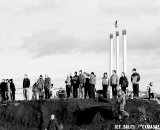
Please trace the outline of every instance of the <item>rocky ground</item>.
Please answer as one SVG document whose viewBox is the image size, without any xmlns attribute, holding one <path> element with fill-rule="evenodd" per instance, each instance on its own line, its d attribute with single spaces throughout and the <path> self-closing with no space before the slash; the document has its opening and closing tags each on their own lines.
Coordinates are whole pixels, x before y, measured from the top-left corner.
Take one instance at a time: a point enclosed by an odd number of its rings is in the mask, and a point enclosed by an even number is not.
<svg viewBox="0 0 160 130">
<path fill-rule="evenodd" d="M 48 123 L 51 114 L 55 114 L 57 120 L 59 124 L 62 123 L 65 130 L 114 130 L 117 126 L 115 125 L 122 125 L 120 126 L 128 125 L 131 127 L 136 126 L 136 129 L 142 129 L 139 125 L 151 124 L 153 125 L 160 124 L 160 105 L 156 101 L 152 101 L 139 99 L 128 99 L 125 110 L 130 114 L 130 118 L 126 120 L 120 121 L 116 118 L 118 117 L 117 110 L 116 100 L 105 100 L 101 99 L 101 100 L 95 99 L 97 100 L 90 100 L 88 99 L 84 100 L 72 99 L 68 99 L 62 100 L 57 99 L 53 100 L 49 100 L 29 101 L 22 101 L 8 102 L 7 104 L 1 103 L 0 110 L 0 130 L 44 130 Z"/>
</svg>

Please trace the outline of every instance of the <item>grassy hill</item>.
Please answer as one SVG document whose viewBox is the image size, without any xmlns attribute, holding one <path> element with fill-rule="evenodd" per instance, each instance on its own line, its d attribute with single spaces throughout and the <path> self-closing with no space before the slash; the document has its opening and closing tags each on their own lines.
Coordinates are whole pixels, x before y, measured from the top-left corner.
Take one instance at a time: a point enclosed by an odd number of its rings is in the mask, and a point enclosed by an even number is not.
<svg viewBox="0 0 160 130">
<path fill-rule="evenodd" d="M 132 100 L 128 99 L 125 110 L 130 114 L 130 118 L 124 121 L 117 120 L 118 116 L 117 109 L 116 100 L 92 100 L 88 99 L 84 100 L 72 99 L 68 99 L 62 100 L 57 99 L 53 100 L 49 100 L 29 101 L 23 101 L 9 102 L 5 105 L 1 104 L 0 109 L 0 130 L 44 130 L 48 124 L 51 114 L 55 114 L 57 120 L 59 124 L 62 123 L 64 127 L 64 130 L 110 130 L 115 129 L 115 125 L 133 125 L 137 126 L 140 124 L 160 124 L 160 105 L 155 101 L 144 100 L 138 99 L 134 99 Z"/>
</svg>

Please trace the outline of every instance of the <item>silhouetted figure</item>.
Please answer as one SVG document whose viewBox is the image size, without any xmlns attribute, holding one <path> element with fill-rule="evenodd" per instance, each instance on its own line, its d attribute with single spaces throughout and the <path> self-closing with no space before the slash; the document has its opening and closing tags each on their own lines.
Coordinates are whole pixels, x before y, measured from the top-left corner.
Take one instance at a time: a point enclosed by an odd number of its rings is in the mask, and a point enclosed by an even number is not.
<svg viewBox="0 0 160 130">
<path fill-rule="evenodd" d="M 66 89 L 67 97 L 68 99 L 70 97 L 71 89 L 71 78 L 68 74 L 67 77 L 67 79 L 65 81 L 66 85 Z"/>
<path fill-rule="evenodd" d="M 44 83 L 43 76 L 41 74 L 39 78 L 37 81 L 37 86 L 39 99 L 43 99 L 44 97 Z"/>
<path fill-rule="evenodd" d="M 154 93 L 153 82 L 150 82 L 150 83 L 147 88 L 147 92 L 149 97 L 149 101 L 151 98 L 154 99 Z"/>
<path fill-rule="evenodd" d="M 80 99 L 84 99 L 84 87 L 86 80 L 85 82 L 85 77 L 81 69 L 79 72 L 79 78 L 78 83 L 79 81 L 79 87 L 78 96 Z"/>
<path fill-rule="evenodd" d="M 131 76 L 131 81 L 133 85 L 133 91 L 134 97 L 139 97 L 139 85 L 140 77 L 139 73 L 137 73 L 135 68 L 132 70 L 133 74 Z"/>
<path fill-rule="evenodd" d="M 87 98 L 87 94 L 89 97 L 90 93 L 90 82 L 89 84 L 90 79 L 88 75 L 86 78 L 85 88 L 84 86 L 85 92 L 85 98 Z"/>
<path fill-rule="evenodd" d="M 2 91 L 1 97 L 2 95 L 2 101 L 6 101 L 6 97 L 5 94 L 7 85 L 5 79 L 2 79 L 2 81 L 0 85 L 1 93 Z"/>
<path fill-rule="evenodd" d="M 28 74 L 25 74 L 23 82 L 23 95 L 25 100 L 29 100 L 29 93 L 30 81 L 27 75 Z"/>
<path fill-rule="evenodd" d="M 45 99 L 49 99 L 50 98 L 50 94 L 51 84 L 51 78 L 47 77 L 49 76 L 47 74 L 45 77 L 44 87 L 45 91 Z"/>
<path fill-rule="evenodd" d="M 5 81 L 7 82 L 6 93 L 6 99 L 9 101 L 11 101 L 11 93 L 10 80 L 8 79 Z"/>
<path fill-rule="evenodd" d="M 15 92 L 16 90 L 15 85 L 13 81 L 13 79 L 11 79 L 10 82 L 11 95 L 11 99 L 14 100 L 15 100 Z"/>
<path fill-rule="evenodd" d="M 103 93 L 104 98 L 107 98 L 107 94 L 109 83 L 109 81 L 108 74 L 105 72 L 102 79 Z"/>
<path fill-rule="evenodd" d="M 117 96 L 117 87 L 119 84 L 119 78 L 116 73 L 116 70 L 113 70 L 113 74 L 110 79 L 110 84 L 112 87 L 112 94 L 115 99 Z"/>
<path fill-rule="evenodd" d="M 73 98 L 77 98 L 78 96 L 78 86 L 79 86 L 78 82 L 78 78 L 79 78 L 77 74 L 77 72 L 74 73 L 76 74 L 72 77 L 73 87 Z"/>
<path fill-rule="evenodd" d="M 122 91 L 124 91 L 126 95 L 126 87 L 127 88 L 129 83 L 127 78 L 124 72 L 122 72 L 119 83 L 121 87 Z"/>
<path fill-rule="evenodd" d="M 96 77 L 94 73 L 95 72 L 91 72 L 91 74 L 90 74 L 86 72 L 83 73 L 90 77 L 89 84 L 90 82 L 89 93 L 89 98 L 95 98 L 95 89 L 96 81 Z"/>
</svg>

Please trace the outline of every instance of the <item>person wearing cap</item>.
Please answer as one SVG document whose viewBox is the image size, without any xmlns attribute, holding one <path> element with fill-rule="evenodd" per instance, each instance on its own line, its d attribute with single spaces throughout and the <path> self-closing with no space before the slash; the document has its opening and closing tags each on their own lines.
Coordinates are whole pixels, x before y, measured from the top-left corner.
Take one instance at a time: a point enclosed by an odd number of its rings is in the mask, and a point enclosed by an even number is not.
<svg viewBox="0 0 160 130">
<path fill-rule="evenodd" d="M 43 76 L 41 74 L 39 78 L 37 81 L 37 86 L 39 99 L 43 99 L 44 93 L 44 83 Z"/>
<path fill-rule="evenodd" d="M 90 82 L 89 93 L 89 98 L 95 98 L 95 89 L 96 81 L 96 77 L 94 73 L 95 72 L 91 72 L 91 74 L 90 74 L 86 72 L 83 73 L 90 77 L 89 84 Z"/>
<path fill-rule="evenodd" d="M 84 86 L 86 81 L 84 80 L 86 80 L 84 75 L 81 69 L 79 72 L 79 80 L 78 78 L 79 85 L 79 89 L 78 93 L 79 91 L 78 95 L 80 99 L 84 99 Z"/>
<path fill-rule="evenodd" d="M 135 97 L 139 97 L 139 85 L 140 77 L 139 73 L 137 73 L 135 68 L 132 70 L 133 74 L 131 76 L 131 80 L 133 87 L 133 96 Z"/>
<path fill-rule="evenodd" d="M 119 91 L 117 93 L 118 99 L 117 97 L 118 110 L 119 120 L 126 119 L 129 117 L 128 111 L 127 113 L 124 109 L 126 104 L 126 100 L 124 90 L 123 92 L 120 88 L 116 91 Z"/>
<path fill-rule="evenodd" d="M 153 82 L 150 82 L 147 88 L 147 93 L 149 97 L 149 101 L 152 97 L 154 100 L 154 95 Z"/>
<path fill-rule="evenodd" d="M 107 75 L 106 71 L 103 75 L 102 81 L 103 93 L 104 98 L 107 98 L 107 94 L 109 83 L 108 73 Z"/>
<path fill-rule="evenodd" d="M 53 115 L 52 113 L 51 118 L 46 129 L 44 130 L 58 130 L 63 129 L 63 125 L 62 124 L 59 126 L 54 114 Z"/>
<path fill-rule="evenodd" d="M 119 78 L 117 74 L 116 75 L 116 70 L 113 70 L 113 74 L 110 79 L 110 84 L 112 87 L 112 94 L 115 99 L 117 96 L 117 86 L 119 86 Z"/>
<path fill-rule="evenodd" d="M 129 83 L 127 78 L 124 72 L 122 72 L 119 82 L 119 84 L 121 87 L 122 91 L 124 91 L 126 95 L 126 87 L 127 88 Z"/>
<path fill-rule="evenodd" d="M 25 74 L 23 82 L 23 95 L 25 100 L 29 100 L 29 90 L 30 84 L 30 80 L 27 75 L 28 74 Z"/>
</svg>

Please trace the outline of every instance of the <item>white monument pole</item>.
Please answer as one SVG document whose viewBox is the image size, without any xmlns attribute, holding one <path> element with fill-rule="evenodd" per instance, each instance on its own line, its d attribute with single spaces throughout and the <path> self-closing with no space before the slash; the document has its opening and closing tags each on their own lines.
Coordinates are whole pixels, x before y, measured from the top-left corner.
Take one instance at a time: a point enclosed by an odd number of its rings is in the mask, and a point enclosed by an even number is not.
<svg viewBox="0 0 160 130">
<path fill-rule="evenodd" d="M 127 50 L 126 43 L 126 30 L 122 30 L 123 40 L 123 71 L 126 75 L 126 50 L 127 52 L 126 48 Z"/>
<path fill-rule="evenodd" d="M 119 31 L 116 31 L 116 67 L 117 75 L 119 75 Z"/>
</svg>

